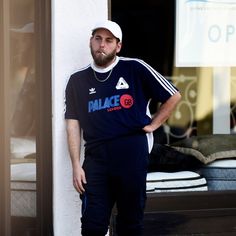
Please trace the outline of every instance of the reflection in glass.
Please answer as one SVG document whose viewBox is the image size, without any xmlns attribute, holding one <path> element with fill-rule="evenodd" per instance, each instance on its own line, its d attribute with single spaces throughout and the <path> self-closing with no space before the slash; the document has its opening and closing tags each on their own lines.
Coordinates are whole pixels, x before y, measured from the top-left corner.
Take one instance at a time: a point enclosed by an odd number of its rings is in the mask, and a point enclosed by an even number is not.
<svg viewBox="0 0 236 236">
<path fill-rule="evenodd" d="M 11 127 L 10 134 L 11 138 L 10 142 L 11 146 L 11 203 L 12 229 L 12 235 L 34 235 L 33 231 L 36 217 L 36 162 L 36 101 L 35 56 L 34 16 L 34 1 L 28 0 L 17 1 L 11 0 L 10 25 L 10 79 L 10 99 L 9 103 L 10 107 L 10 115 Z"/>
</svg>

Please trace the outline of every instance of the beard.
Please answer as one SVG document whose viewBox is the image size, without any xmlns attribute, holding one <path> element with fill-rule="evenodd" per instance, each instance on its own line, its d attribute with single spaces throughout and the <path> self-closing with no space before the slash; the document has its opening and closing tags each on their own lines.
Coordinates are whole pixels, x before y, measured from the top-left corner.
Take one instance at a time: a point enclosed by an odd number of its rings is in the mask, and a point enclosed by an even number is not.
<svg viewBox="0 0 236 236">
<path fill-rule="evenodd" d="M 111 53 L 107 54 L 103 55 L 105 54 L 95 52 L 91 47 L 91 53 L 94 61 L 97 66 L 104 67 L 108 65 L 113 61 L 116 56 L 116 49 L 114 49 Z"/>
</svg>

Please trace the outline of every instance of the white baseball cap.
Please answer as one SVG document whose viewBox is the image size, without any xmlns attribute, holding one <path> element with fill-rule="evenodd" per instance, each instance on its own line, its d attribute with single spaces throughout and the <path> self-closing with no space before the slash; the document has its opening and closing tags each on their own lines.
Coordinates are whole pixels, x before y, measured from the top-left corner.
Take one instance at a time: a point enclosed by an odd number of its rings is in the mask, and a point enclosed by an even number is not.
<svg viewBox="0 0 236 236">
<path fill-rule="evenodd" d="M 122 31 L 119 25 L 115 22 L 109 20 L 105 20 L 105 21 L 100 22 L 96 24 L 94 28 L 93 27 L 92 31 L 94 34 L 95 30 L 102 28 L 109 30 L 113 35 L 121 41 L 122 41 Z"/>
</svg>

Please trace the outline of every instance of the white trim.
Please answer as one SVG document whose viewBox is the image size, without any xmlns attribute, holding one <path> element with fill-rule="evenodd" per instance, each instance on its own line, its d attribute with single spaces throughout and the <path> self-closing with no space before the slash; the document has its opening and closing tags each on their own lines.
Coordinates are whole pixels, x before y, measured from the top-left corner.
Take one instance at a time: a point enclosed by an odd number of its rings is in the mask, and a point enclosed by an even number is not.
<svg viewBox="0 0 236 236">
<path fill-rule="evenodd" d="M 138 62 L 148 69 L 150 72 L 155 78 L 162 86 L 165 90 L 166 90 L 172 95 L 176 93 L 177 92 L 178 92 L 167 79 L 166 79 L 159 73 L 149 65 L 142 60 L 135 58 L 129 58 L 121 57 L 120 60 L 131 61 L 133 60 Z"/>
<path fill-rule="evenodd" d="M 112 69 L 117 65 L 119 61 L 119 57 L 117 56 L 116 56 L 115 60 L 112 64 L 105 68 L 97 67 L 95 63 L 93 61 L 91 64 L 91 68 L 95 71 L 99 73 L 106 73 Z"/>
</svg>

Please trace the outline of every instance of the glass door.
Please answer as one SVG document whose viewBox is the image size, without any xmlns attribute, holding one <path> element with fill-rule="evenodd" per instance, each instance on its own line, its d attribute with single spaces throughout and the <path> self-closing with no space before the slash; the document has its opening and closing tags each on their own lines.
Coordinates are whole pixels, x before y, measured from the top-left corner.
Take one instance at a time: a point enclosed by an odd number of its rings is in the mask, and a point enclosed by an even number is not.
<svg viewBox="0 0 236 236">
<path fill-rule="evenodd" d="M 50 235 L 52 234 L 51 194 L 52 190 L 51 177 L 51 131 L 50 127 L 51 121 L 51 108 L 49 103 L 45 104 L 45 99 L 50 100 L 50 61 L 43 59 L 46 54 L 50 52 L 50 39 L 44 37 L 46 33 L 50 36 L 50 27 L 46 25 L 43 29 L 41 26 L 46 24 L 51 25 L 50 21 L 46 21 L 50 13 L 50 1 L 42 1 L 38 2 L 33 0 L 1 0 L 1 48 L 1 75 L 0 79 L 1 87 L 0 93 L 1 103 L 1 150 L 1 187 L 0 191 L 1 195 L 1 235 L 21 236 Z"/>
</svg>

